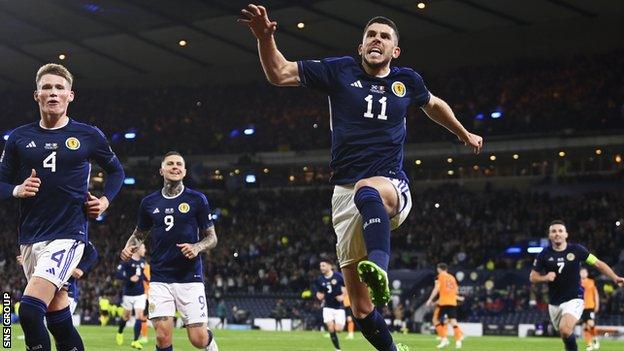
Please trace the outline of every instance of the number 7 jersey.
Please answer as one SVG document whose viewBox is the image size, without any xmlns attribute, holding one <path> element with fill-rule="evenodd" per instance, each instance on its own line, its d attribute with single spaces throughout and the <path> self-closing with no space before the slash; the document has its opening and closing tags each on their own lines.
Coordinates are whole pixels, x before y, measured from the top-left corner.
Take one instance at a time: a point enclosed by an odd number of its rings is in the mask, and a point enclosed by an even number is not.
<svg viewBox="0 0 624 351">
<path fill-rule="evenodd" d="M 332 184 L 352 184 L 361 179 L 376 176 L 382 176 L 407 180 L 402 166 L 403 160 L 403 148 L 406 136 L 406 118 L 408 109 L 411 104 L 421 107 L 429 103 L 430 95 L 420 75 L 410 68 L 392 67 L 388 75 L 383 77 L 369 76 L 353 57 L 341 57 L 337 58 L 327 58 L 320 61 L 314 60 L 298 61 L 300 86 L 315 88 L 329 95 L 330 123 L 332 135 L 332 159 L 330 165 L 333 171 Z"/>
<path fill-rule="evenodd" d="M 181 252 L 181 248 L 176 245 L 186 243 L 193 244 L 200 241 L 199 231 L 213 226 L 208 201 L 204 194 L 185 187 L 180 194 L 174 197 L 165 197 L 160 190 L 145 197 L 142 201 L 140 206 L 137 227 L 140 231 L 150 231 L 147 245 L 149 249 L 151 261 L 151 282 L 180 283 L 203 282 L 203 268 L 201 254 L 192 259 L 186 258 Z"/>
</svg>

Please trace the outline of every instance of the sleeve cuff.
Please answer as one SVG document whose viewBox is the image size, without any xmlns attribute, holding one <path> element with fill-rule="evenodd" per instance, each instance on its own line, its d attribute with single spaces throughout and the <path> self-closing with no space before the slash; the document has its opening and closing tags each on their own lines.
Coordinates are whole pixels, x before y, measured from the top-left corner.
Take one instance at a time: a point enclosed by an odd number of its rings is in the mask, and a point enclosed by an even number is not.
<svg viewBox="0 0 624 351">
<path fill-rule="evenodd" d="M 12 192 L 12 196 L 16 198 L 18 197 L 17 194 L 18 194 L 18 190 L 19 186 L 15 186 Z"/>
</svg>

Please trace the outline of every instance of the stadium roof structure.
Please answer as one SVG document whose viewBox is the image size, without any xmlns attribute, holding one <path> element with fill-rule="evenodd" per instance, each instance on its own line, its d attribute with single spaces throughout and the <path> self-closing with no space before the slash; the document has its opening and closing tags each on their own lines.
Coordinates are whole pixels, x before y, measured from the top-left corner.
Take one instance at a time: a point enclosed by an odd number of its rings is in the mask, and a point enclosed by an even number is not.
<svg viewBox="0 0 624 351">
<path fill-rule="evenodd" d="M 102 86 L 167 85 L 214 83 L 225 84 L 259 80 L 262 76 L 257 57 L 255 42 L 246 28 L 235 23 L 238 13 L 249 2 L 237 0 L 188 0 L 180 1 L 158 0 L 18 0 L 0 0 L 0 88 L 31 87 L 34 71 L 42 64 L 49 62 L 63 62 L 76 74 L 78 85 L 96 87 Z M 486 0 L 423 0 L 424 10 L 416 5 L 421 1 L 401 0 L 284 0 L 280 1 L 265 1 L 270 17 L 278 22 L 278 45 L 289 59 L 316 58 L 335 55 L 354 55 L 365 23 L 373 16 L 384 15 L 394 19 L 399 27 L 404 51 L 399 63 L 433 71 L 468 64 L 494 62 L 521 57 L 567 56 L 572 53 L 608 51 L 623 46 L 624 2 L 607 0 L 534 0 L 512 1 Z M 304 28 L 297 28 L 300 22 L 305 24 Z"/>
</svg>

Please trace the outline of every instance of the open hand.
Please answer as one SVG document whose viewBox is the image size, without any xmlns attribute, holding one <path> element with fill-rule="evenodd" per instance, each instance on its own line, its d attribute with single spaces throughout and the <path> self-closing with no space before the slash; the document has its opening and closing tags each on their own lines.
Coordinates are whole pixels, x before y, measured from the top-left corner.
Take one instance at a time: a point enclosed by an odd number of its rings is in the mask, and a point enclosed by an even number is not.
<svg viewBox="0 0 624 351">
<path fill-rule="evenodd" d="M 249 27 L 253 35 L 260 40 L 265 40 L 271 38 L 277 27 L 277 22 L 269 20 L 266 8 L 262 6 L 250 4 L 246 8 L 241 10 L 241 18 L 237 19 L 238 23 Z"/>
</svg>

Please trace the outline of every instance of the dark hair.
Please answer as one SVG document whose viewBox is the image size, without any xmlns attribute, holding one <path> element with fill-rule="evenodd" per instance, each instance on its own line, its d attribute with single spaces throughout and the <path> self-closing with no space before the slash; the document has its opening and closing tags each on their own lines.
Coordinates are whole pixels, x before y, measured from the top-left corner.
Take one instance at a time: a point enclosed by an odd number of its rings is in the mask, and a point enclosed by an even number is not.
<svg viewBox="0 0 624 351">
<path fill-rule="evenodd" d="M 179 152 L 175 151 L 169 151 L 163 156 L 161 160 L 161 165 L 167 157 L 174 155 L 182 157 L 182 156 Z"/>
<path fill-rule="evenodd" d="M 399 32 L 395 22 L 388 18 L 383 16 L 376 16 L 369 20 L 365 27 L 364 26 L 364 31 L 365 33 L 368 28 L 368 27 L 374 23 L 378 23 L 387 25 L 391 27 L 395 33 L 397 44 L 399 41 Z"/>
<path fill-rule="evenodd" d="M 550 222 L 549 227 L 555 225 L 563 225 L 565 227 L 566 225 L 564 221 L 562 220 L 556 219 L 558 220 L 554 220 Z"/>
<path fill-rule="evenodd" d="M 328 258 L 327 257 L 324 257 L 320 258 L 320 259 L 319 263 L 323 263 L 324 262 L 332 266 L 333 266 L 333 262 Z"/>
<path fill-rule="evenodd" d="M 448 269 L 448 267 L 446 263 L 445 263 L 442 262 L 437 264 L 437 268 L 443 270 L 443 271 L 447 271 Z"/>
</svg>

